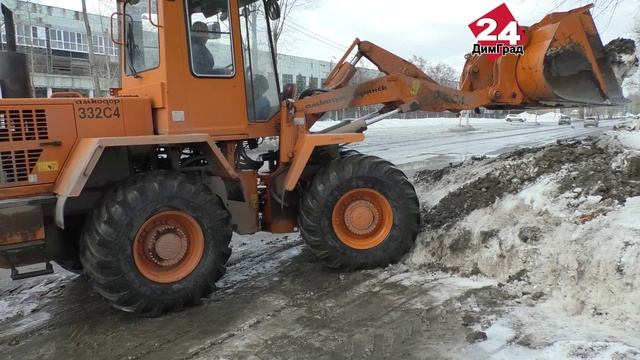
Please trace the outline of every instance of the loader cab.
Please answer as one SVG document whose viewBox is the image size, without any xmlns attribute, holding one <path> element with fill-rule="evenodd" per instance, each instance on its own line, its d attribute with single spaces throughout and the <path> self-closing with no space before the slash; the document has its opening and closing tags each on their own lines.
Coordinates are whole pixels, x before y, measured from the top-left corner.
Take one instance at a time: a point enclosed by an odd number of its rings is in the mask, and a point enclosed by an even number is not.
<svg viewBox="0 0 640 360">
<path fill-rule="evenodd" d="M 120 0 L 119 4 L 122 75 L 122 88 L 117 95 L 147 97 L 152 101 L 154 129 L 159 134 L 207 133 L 215 136 L 249 136 L 275 126 L 270 124 L 279 110 L 279 86 L 269 20 L 279 17 L 279 6 L 276 0 Z"/>
</svg>

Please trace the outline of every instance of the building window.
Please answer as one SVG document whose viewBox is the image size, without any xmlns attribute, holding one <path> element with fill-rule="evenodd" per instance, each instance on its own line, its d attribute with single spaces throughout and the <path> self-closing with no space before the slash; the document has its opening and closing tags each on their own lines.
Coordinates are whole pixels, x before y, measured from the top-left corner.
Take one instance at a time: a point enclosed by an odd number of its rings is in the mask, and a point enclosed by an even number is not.
<svg viewBox="0 0 640 360">
<path fill-rule="evenodd" d="M 67 31 L 62 31 L 63 39 L 63 43 L 62 41 L 63 47 L 63 49 L 68 50 L 76 50 L 76 47 L 74 42 L 73 46 L 72 48 L 71 37 L 71 33 Z"/>
<path fill-rule="evenodd" d="M 92 37 L 94 50 L 94 53 L 104 55 L 105 53 L 105 47 L 104 38 L 100 36 L 93 35 Z"/>
<path fill-rule="evenodd" d="M 296 85 L 299 91 L 301 91 L 305 89 L 306 87 L 306 76 L 299 74 L 296 78 Z"/>
<path fill-rule="evenodd" d="M 51 45 L 50 45 L 52 49 L 63 49 L 62 36 L 62 31 L 53 29 L 51 29 L 50 32 L 50 37 Z"/>
<path fill-rule="evenodd" d="M 82 52 L 88 52 L 88 47 L 84 39 L 84 35 L 80 33 L 68 31 L 52 29 L 50 30 L 51 46 L 52 49 L 64 50 Z"/>
<path fill-rule="evenodd" d="M 102 55 L 118 56 L 117 46 L 112 42 L 110 38 L 102 36 L 94 35 L 92 37 L 93 39 L 94 53 Z"/>
<path fill-rule="evenodd" d="M 46 47 L 46 29 L 43 27 L 26 25 L 24 24 L 17 24 L 16 27 L 16 36 L 17 44 L 23 46 Z M 3 40 L 6 40 L 6 34 L 3 38 Z"/>
<path fill-rule="evenodd" d="M 318 78 L 314 77 L 310 77 L 309 80 L 309 88 L 315 89 L 318 88 Z"/>
<path fill-rule="evenodd" d="M 292 84 L 294 83 L 293 75 L 289 74 L 283 74 L 282 77 L 282 83 L 283 85 Z"/>
<path fill-rule="evenodd" d="M 325 82 L 326 84 L 326 78 L 322 78 L 321 81 L 320 85 L 323 89 Z"/>
<path fill-rule="evenodd" d="M 31 45 L 30 32 L 29 34 L 28 27 L 24 25 L 16 25 L 16 36 L 17 44 L 20 45 Z"/>
<path fill-rule="evenodd" d="M 84 40 L 85 35 L 78 33 L 76 33 L 76 42 L 78 51 L 83 52 L 87 52 L 88 54 L 88 45 Z"/>
<path fill-rule="evenodd" d="M 46 48 L 47 44 L 46 43 L 46 28 L 37 26 L 33 26 L 31 27 L 32 33 L 32 46 L 44 48 Z"/>
<path fill-rule="evenodd" d="M 48 97 L 48 93 L 47 88 L 41 87 L 37 87 L 35 88 L 34 89 L 34 96 L 37 98 L 46 98 Z"/>
<path fill-rule="evenodd" d="M 45 48 L 47 47 L 47 31 L 49 32 L 50 38 L 50 48 L 56 50 L 65 50 L 88 53 L 88 46 L 85 35 L 81 33 L 54 29 L 49 29 L 39 26 L 32 26 L 20 24 L 16 26 L 16 40 L 18 45 Z M 93 35 L 94 49 L 94 53 L 103 55 L 118 56 L 118 47 L 113 43 L 109 37 L 105 36 Z M 7 40 L 4 25 L 1 25 L 1 42 L 5 44 Z"/>
<path fill-rule="evenodd" d="M 109 37 L 106 37 L 104 42 L 105 44 L 105 48 L 107 56 L 108 55 L 114 56 L 118 56 L 118 47 L 113 43 Z"/>
</svg>

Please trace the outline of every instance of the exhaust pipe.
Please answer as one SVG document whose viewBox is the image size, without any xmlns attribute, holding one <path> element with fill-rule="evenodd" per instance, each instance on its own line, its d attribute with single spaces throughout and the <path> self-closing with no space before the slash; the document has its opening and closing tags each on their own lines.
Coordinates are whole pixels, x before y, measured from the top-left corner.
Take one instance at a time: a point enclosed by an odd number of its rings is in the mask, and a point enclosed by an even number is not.
<svg viewBox="0 0 640 360">
<path fill-rule="evenodd" d="M 29 68 L 26 54 L 18 53 L 13 12 L 2 3 L 1 8 L 4 19 L 7 42 L 6 48 L 0 54 L 0 97 L 5 98 L 31 98 L 33 94 Z"/>
</svg>

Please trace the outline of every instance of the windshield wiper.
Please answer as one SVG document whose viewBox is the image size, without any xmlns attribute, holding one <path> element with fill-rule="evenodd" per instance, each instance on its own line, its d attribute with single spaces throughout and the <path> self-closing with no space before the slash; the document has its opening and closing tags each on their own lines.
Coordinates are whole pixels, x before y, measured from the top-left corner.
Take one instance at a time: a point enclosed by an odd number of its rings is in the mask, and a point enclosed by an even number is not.
<svg viewBox="0 0 640 360">
<path fill-rule="evenodd" d="M 133 58 L 136 50 L 139 49 L 135 43 L 135 37 L 133 31 L 133 20 L 132 18 L 127 27 L 127 32 L 125 48 L 126 48 L 126 55 L 129 65 L 128 63 L 131 74 L 134 78 L 140 78 L 139 74 L 135 68 L 135 63 Z"/>
</svg>

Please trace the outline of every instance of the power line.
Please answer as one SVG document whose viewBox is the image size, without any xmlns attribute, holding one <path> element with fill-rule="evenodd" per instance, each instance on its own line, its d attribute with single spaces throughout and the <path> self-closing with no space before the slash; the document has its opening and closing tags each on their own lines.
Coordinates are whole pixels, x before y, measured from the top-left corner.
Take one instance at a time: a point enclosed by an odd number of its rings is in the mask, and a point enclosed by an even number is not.
<svg viewBox="0 0 640 360">
<path fill-rule="evenodd" d="M 321 44 L 325 46 L 329 47 L 335 50 L 342 51 L 343 49 L 330 43 L 326 42 L 311 35 L 301 30 L 291 26 L 286 25 L 291 29 L 315 41 L 317 44 Z"/>
<path fill-rule="evenodd" d="M 347 48 L 346 46 L 326 37 L 315 32 L 289 19 L 288 18 L 288 23 L 296 26 L 297 27 L 302 29 L 320 38 L 338 46 L 339 46 L 344 49 Z"/>
<path fill-rule="evenodd" d="M 287 23 L 284 24 L 289 27 L 289 28 L 302 34 L 316 41 L 316 42 L 324 44 L 331 47 L 332 48 L 340 51 L 344 51 L 345 48 L 343 47 L 338 46 L 331 43 L 323 40 L 312 35 Z"/>
<path fill-rule="evenodd" d="M 287 22 L 284 24 L 290 28 L 303 33 L 309 37 L 322 42 L 330 45 L 337 48 L 344 49 L 342 45 L 327 39 L 318 36 L 311 31 L 303 27 Z"/>
<path fill-rule="evenodd" d="M 331 47 L 328 46 L 322 43 L 317 43 L 317 45 L 331 51 L 331 55 L 336 55 L 336 57 L 341 56 L 341 52 L 338 52 L 335 48 Z M 288 38 L 295 41 L 303 42 L 305 41 L 297 37 L 288 34 Z M 282 48 L 286 48 L 288 44 L 284 44 L 279 46 Z"/>
</svg>

